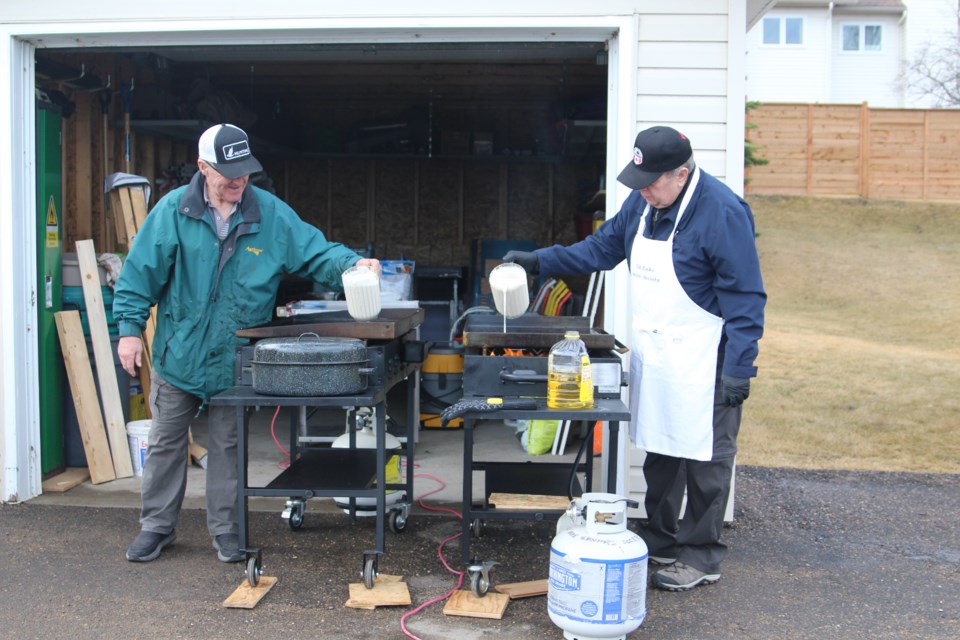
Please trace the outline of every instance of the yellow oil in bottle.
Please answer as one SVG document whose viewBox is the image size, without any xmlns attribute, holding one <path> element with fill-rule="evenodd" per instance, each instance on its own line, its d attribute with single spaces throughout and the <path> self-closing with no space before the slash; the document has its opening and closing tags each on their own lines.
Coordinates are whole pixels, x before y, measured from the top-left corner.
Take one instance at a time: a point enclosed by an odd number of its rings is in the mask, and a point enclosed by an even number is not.
<svg viewBox="0 0 960 640">
<path fill-rule="evenodd" d="M 547 407 L 555 409 L 584 409 L 593 407 L 593 388 L 591 366 L 585 345 L 579 338 L 578 332 L 570 331 L 565 334 L 565 339 L 552 346 L 548 360 Z"/>
</svg>

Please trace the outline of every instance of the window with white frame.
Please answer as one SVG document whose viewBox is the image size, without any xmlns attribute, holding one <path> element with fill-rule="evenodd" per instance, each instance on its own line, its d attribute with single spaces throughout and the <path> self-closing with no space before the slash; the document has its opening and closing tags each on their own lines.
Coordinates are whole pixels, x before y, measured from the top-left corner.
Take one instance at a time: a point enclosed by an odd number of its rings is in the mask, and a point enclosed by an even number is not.
<svg viewBox="0 0 960 640">
<path fill-rule="evenodd" d="M 882 49 L 882 25 L 876 24 L 844 24 L 841 31 L 842 39 L 842 50 L 845 52 L 880 52 Z"/>
<path fill-rule="evenodd" d="M 777 46 L 792 45 L 794 46 L 803 44 L 803 17 L 764 17 L 762 24 L 762 30 L 763 44 Z"/>
</svg>

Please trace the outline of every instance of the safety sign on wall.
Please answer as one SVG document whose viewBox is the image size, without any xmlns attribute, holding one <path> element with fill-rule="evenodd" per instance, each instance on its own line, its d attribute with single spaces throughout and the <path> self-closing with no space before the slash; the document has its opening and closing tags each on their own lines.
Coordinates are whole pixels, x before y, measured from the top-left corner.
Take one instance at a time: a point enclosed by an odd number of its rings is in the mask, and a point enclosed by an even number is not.
<svg viewBox="0 0 960 640">
<path fill-rule="evenodd" d="M 54 198 L 51 194 L 48 204 L 46 218 L 46 248 L 57 248 L 59 245 L 59 231 L 58 218 Z"/>
</svg>

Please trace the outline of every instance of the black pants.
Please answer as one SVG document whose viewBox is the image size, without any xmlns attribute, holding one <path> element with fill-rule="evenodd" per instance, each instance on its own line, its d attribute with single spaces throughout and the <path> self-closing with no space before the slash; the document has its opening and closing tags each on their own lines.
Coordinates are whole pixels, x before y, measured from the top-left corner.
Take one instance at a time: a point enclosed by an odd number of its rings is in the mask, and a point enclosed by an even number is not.
<svg viewBox="0 0 960 640">
<path fill-rule="evenodd" d="M 720 540 L 724 517 L 730 491 L 742 407 L 728 407 L 715 401 L 713 459 L 705 462 L 647 452 L 643 468 L 647 489 L 645 504 L 648 519 L 640 528 L 639 533 L 648 547 L 650 555 L 673 558 L 707 573 L 720 573 L 720 564 L 726 555 L 727 547 Z M 688 498 L 682 520 L 680 514 L 685 490 Z"/>
</svg>

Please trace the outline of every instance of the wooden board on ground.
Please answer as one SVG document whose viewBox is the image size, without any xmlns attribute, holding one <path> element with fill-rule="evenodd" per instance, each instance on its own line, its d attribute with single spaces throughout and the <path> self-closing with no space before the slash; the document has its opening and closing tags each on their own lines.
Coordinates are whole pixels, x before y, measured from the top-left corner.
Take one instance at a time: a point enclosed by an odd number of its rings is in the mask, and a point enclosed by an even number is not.
<svg viewBox="0 0 960 640">
<path fill-rule="evenodd" d="M 558 496 L 530 494 L 491 493 L 488 501 L 498 509 L 505 510 L 513 509 L 530 510 L 566 510 L 570 504 L 570 500 L 563 496 Z"/>
<path fill-rule="evenodd" d="M 507 595 L 499 593 L 488 593 L 482 598 L 476 597 L 470 590 L 458 590 L 449 598 L 442 612 L 447 615 L 493 619 L 502 619 L 510 599 Z"/>
<path fill-rule="evenodd" d="M 546 595 L 548 591 L 548 580 L 545 579 L 530 581 L 497 585 L 494 589 L 498 592 L 507 595 L 511 599 L 515 599 L 536 596 Z"/>
<path fill-rule="evenodd" d="M 88 469 L 84 467 L 71 467 L 58 474 L 42 482 L 42 489 L 44 493 L 57 492 L 65 492 L 82 483 L 91 477 Z"/>
<path fill-rule="evenodd" d="M 401 576 L 381 575 L 376 578 L 373 589 L 368 589 L 361 583 L 349 583 L 349 598 L 345 604 L 345 607 L 367 609 L 374 609 L 378 606 L 406 606 L 412 603 L 408 585 L 403 581 Z"/>
<path fill-rule="evenodd" d="M 126 428 L 117 379 L 111 340 L 109 334 L 100 284 L 98 267 L 93 240 L 76 241 L 76 248 L 87 315 L 93 345 L 104 417 L 116 478 L 132 477 L 134 475 L 127 437 Z"/>
<path fill-rule="evenodd" d="M 64 359 L 64 362 L 76 412 L 79 430 L 92 482 L 98 484 L 112 480 L 116 478 L 98 399 L 97 393 L 83 332 L 79 311 L 73 310 L 54 313 Z"/>
<path fill-rule="evenodd" d="M 241 584 L 228 598 L 223 601 L 222 606 L 228 608 L 253 609 L 258 603 L 276 583 L 278 579 L 277 577 L 260 576 L 257 587 L 252 587 L 246 579 Z"/>
</svg>

